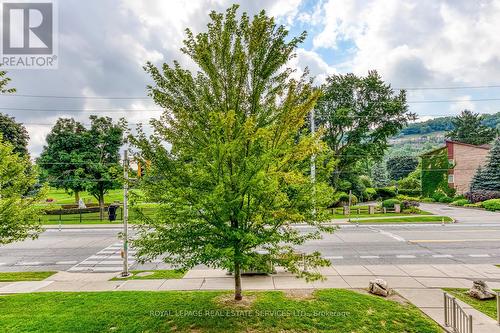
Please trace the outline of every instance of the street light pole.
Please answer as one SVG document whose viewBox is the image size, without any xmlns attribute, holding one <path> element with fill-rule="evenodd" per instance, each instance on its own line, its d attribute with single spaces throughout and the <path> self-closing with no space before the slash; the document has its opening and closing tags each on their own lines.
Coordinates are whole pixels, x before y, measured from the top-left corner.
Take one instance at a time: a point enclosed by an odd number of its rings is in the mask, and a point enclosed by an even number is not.
<svg viewBox="0 0 500 333">
<path fill-rule="evenodd" d="M 124 173 L 124 184 L 123 189 L 124 191 L 123 202 L 123 250 L 122 251 L 123 265 L 122 277 L 126 277 L 129 276 L 128 257 L 128 185 L 129 187 L 128 180 L 129 182 L 128 173 L 128 167 L 129 163 L 128 158 L 128 152 L 125 148 L 124 155 L 123 165 Z"/>
<path fill-rule="evenodd" d="M 313 191 L 312 189 L 313 199 L 312 197 L 313 203 L 313 208 L 312 212 L 314 217 L 316 216 L 316 210 L 315 203 L 316 205 L 315 198 L 315 191 L 316 171 L 316 163 L 315 165 L 316 154 L 311 155 L 311 167 L 310 165 L 311 171 L 311 181 L 313 185 Z M 310 121 L 311 125 L 310 124 L 311 135 L 315 135 L 315 114 L 314 107 L 311 111 L 310 117 Z"/>
</svg>

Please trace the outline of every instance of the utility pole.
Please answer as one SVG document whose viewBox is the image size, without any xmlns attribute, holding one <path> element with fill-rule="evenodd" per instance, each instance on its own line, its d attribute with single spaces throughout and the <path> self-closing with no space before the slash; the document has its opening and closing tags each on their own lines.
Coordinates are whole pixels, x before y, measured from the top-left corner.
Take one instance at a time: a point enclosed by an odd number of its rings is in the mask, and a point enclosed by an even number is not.
<svg viewBox="0 0 500 333">
<path fill-rule="evenodd" d="M 316 166 L 315 162 L 316 156 L 314 153 L 311 157 L 311 181 L 313 185 L 313 190 L 312 192 L 313 196 L 312 201 L 313 199 L 313 211 L 312 211 L 314 218 L 316 215 L 316 210 L 315 203 L 316 205 L 315 198 L 315 191 L 316 171 Z M 314 107 L 311 111 L 310 118 L 311 127 L 310 125 L 311 135 L 315 135 L 315 114 Z"/>
<path fill-rule="evenodd" d="M 129 184 L 128 183 L 129 179 L 128 174 L 128 168 L 129 164 L 128 157 L 128 152 L 125 148 L 124 155 L 123 165 L 124 173 L 124 184 L 123 188 L 124 192 L 123 201 L 123 245 L 122 255 L 123 261 L 123 266 L 122 277 L 126 277 L 129 276 L 128 257 L 128 188 Z"/>
</svg>

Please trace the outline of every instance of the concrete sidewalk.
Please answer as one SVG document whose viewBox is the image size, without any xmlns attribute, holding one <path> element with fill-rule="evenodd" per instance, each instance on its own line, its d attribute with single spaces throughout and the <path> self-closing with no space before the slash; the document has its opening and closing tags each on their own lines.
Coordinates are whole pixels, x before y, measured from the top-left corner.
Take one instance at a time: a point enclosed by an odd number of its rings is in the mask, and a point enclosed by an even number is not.
<svg viewBox="0 0 500 333">
<path fill-rule="evenodd" d="M 269 276 L 243 276 L 242 283 L 244 290 L 279 290 L 335 288 L 342 289 L 366 289 L 370 280 L 377 278 L 383 279 L 402 296 L 415 305 L 441 325 L 444 326 L 443 295 L 441 288 L 470 288 L 474 279 L 486 280 L 489 286 L 496 289 L 500 287 L 500 268 L 487 264 L 454 264 L 452 265 L 356 265 L 346 266 L 336 265 L 318 270 L 325 276 L 325 281 L 306 282 L 283 270 L 279 270 L 276 274 Z M 109 281 L 119 273 L 83 273 L 59 272 L 43 281 L 0 283 L 0 294 L 7 294 L 56 291 L 69 292 L 118 291 L 217 290 L 232 290 L 234 286 L 233 278 L 223 270 L 211 269 L 195 269 L 187 272 L 183 279 Z M 474 333 L 491 332 L 500 332 L 500 328 L 493 319 L 465 305 L 466 311 L 473 315 Z"/>
<path fill-rule="evenodd" d="M 250 290 L 320 289 L 325 288 L 348 288 L 352 289 L 367 288 L 369 281 L 375 278 L 381 278 L 386 280 L 391 288 L 416 289 L 451 288 L 470 288 L 474 279 L 481 279 L 487 281 L 489 286 L 496 289 L 500 287 L 500 269 L 493 265 L 485 264 L 446 264 L 442 265 L 339 265 L 319 269 L 320 273 L 326 277 L 324 281 L 307 282 L 297 278 L 285 271 L 280 271 L 276 274 L 267 276 L 243 276 L 243 289 Z M 43 281 L 26 282 L 5 282 L 0 284 L 0 294 L 17 293 L 39 291 L 69 291 L 126 290 L 233 290 L 233 278 L 224 271 L 215 269 L 194 269 L 187 272 L 183 279 L 171 280 L 138 280 L 108 281 L 119 273 L 83 273 L 59 272 Z"/>
<path fill-rule="evenodd" d="M 423 312 L 439 324 L 440 326 L 445 327 L 444 316 L 444 308 L 443 291 L 436 289 L 395 289 L 399 294 L 419 308 Z M 459 304 L 466 313 L 472 315 L 473 331 L 475 333 L 487 333 L 500 332 L 500 327 L 495 320 L 481 312 L 473 308 L 469 305 L 459 300 L 457 300 Z"/>
</svg>

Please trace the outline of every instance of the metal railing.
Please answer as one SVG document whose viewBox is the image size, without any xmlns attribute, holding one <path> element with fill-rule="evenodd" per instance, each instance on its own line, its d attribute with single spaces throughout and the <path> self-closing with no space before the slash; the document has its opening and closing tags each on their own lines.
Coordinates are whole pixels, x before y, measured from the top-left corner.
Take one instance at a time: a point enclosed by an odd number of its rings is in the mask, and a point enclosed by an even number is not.
<svg viewBox="0 0 500 333">
<path fill-rule="evenodd" d="M 456 333 L 473 333 L 472 315 L 466 313 L 458 303 L 455 297 L 452 296 L 445 292 L 444 293 L 444 312 L 445 326 L 450 328 Z"/>
</svg>

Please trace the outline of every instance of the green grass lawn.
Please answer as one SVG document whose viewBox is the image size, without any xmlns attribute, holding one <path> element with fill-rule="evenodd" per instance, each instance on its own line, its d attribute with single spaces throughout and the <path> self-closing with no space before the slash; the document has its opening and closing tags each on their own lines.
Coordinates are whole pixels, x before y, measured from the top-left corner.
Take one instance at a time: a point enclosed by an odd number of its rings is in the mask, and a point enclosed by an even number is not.
<svg viewBox="0 0 500 333">
<path fill-rule="evenodd" d="M 159 279 L 181 279 L 185 275 L 185 271 L 177 270 L 150 270 L 152 271 L 144 270 L 134 270 L 129 272 L 133 275 L 126 278 L 122 278 L 116 277 L 111 279 L 112 281 L 129 280 L 136 280 Z M 137 276 L 138 273 L 142 273 L 145 272 L 151 272 L 151 275 L 143 276 Z"/>
<path fill-rule="evenodd" d="M 0 272 L 0 282 L 26 281 L 38 281 L 43 280 L 51 276 L 57 272 L 51 271 L 46 271 L 44 272 Z"/>
<path fill-rule="evenodd" d="M 484 300 L 480 300 L 470 297 L 467 293 L 467 289 L 460 289 L 444 289 L 449 293 L 457 298 L 470 305 L 477 310 L 482 312 L 487 315 L 496 320 L 497 318 L 497 310 L 496 312 L 497 303 L 496 299 Z M 500 291 L 499 289 L 495 291 Z"/>
<path fill-rule="evenodd" d="M 74 195 L 66 193 L 63 189 L 50 188 L 50 189 L 46 196 L 46 199 L 54 199 L 53 204 L 74 204 L 75 202 Z M 115 201 L 123 201 L 123 189 L 116 189 L 114 190 L 110 190 L 105 196 L 105 203 L 111 203 Z M 93 196 L 87 192 L 80 192 L 80 198 L 86 203 L 90 202 L 97 203 L 97 201 L 94 196 Z"/>
<path fill-rule="evenodd" d="M 373 219 L 351 219 L 352 224 L 353 223 L 357 222 L 362 223 L 397 223 L 428 222 L 441 222 L 443 217 L 439 216 L 410 216 L 406 217 L 401 217 Z M 444 217 L 444 222 L 448 223 L 454 220 L 448 217 Z"/>
<path fill-rule="evenodd" d="M 44 293 L 20 294 L 0 297 L 0 332 L 6 332 L 158 332 L 351 332 L 382 333 L 405 332 L 423 333 L 442 332 L 438 325 L 426 317 L 417 309 L 411 305 L 404 305 L 374 296 L 360 294 L 353 291 L 329 289 L 314 292 L 314 297 L 292 298 L 279 291 L 246 293 L 247 306 L 234 306 L 230 300 L 232 295 L 224 292 L 130 292 Z"/>
</svg>

